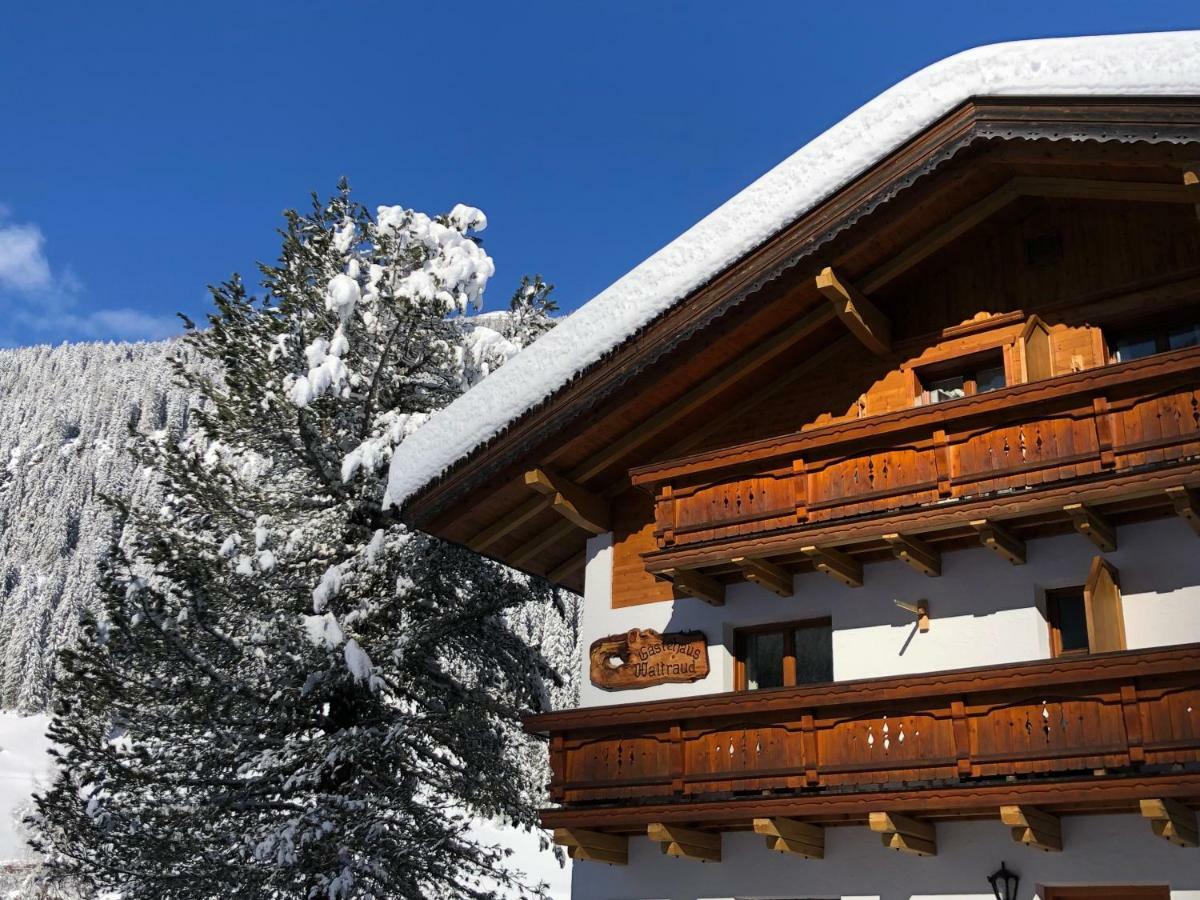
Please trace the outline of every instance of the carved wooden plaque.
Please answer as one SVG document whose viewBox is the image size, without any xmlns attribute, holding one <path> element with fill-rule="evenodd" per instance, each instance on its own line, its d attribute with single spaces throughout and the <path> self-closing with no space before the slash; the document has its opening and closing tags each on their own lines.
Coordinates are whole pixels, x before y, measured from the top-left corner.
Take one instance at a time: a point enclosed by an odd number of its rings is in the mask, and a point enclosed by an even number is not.
<svg viewBox="0 0 1200 900">
<path fill-rule="evenodd" d="M 593 684 L 605 690 L 628 690 L 669 683 L 691 683 L 705 678 L 709 672 L 707 641 L 703 632 L 695 631 L 662 634 L 650 629 L 633 629 L 624 634 L 608 636 L 594 641 L 590 648 L 590 679 Z"/>
</svg>

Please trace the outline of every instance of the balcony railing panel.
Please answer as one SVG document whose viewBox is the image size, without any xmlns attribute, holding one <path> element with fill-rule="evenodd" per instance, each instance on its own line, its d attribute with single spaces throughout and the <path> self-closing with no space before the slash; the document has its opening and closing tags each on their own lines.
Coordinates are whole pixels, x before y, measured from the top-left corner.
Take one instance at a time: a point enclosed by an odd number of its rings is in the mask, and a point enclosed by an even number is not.
<svg viewBox="0 0 1200 900">
<path fill-rule="evenodd" d="M 685 802 L 715 795 L 739 795 L 854 788 L 966 784 L 990 779 L 1093 771 L 1126 772 L 1148 765 L 1200 763 L 1200 644 L 953 672 L 568 711 L 530 718 L 528 728 L 552 735 L 552 796 L 568 805 L 654 799 Z"/>
<path fill-rule="evenodd" d="M 656 489 L 656 538 L 660 549 L 739 538 L 808 525 L 819 526 L 864 515 L 905 511 L 944 502 L 1015 492 L 1171 464 L 1200 455 L 1200 347 L 1012 387 L 985 395 L 818 428 L 792 435 L 632 470 L 633 481 Z"/>
</svg>

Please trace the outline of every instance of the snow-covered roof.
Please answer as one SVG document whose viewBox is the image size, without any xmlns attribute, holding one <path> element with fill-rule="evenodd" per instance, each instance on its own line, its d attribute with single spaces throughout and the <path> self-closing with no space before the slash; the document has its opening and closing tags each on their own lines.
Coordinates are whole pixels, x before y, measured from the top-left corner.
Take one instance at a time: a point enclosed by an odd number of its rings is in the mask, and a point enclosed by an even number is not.
<svg viewBox="0 0 1200 900">
<path fill-rule="evenodd" d="M 954 108 L 971 98 L 994 96 L 1200 96 L 1200 31 L 1035 40 L 992 45 L 961 52 L 911 75 L 834 125 L 611 285 L 489 377 L 451 403 L 400 444 L 391 461 L 386 503 L 398 506 L 664 312 Z"/>
</svg>

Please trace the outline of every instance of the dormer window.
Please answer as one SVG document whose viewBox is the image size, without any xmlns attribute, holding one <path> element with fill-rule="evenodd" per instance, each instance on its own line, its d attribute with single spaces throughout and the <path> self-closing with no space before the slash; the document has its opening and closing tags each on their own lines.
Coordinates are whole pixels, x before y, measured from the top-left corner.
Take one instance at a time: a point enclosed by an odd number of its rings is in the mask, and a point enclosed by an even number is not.
<svg viewBox="0 0 1200 900">
<path fill-rule="evenodd" d="M 989 392 L 1005 387 L 1007 383 L 1002 356 L 997 352 L 921 369 L 917 374 L 921 392 L 918 400 L 921 405 L 934 404 Z"/>
<path fill-rule="evenodd" d="M 1181 320 L 1161 320 L 1148 326 L 1140 325 L 1126 329 L 1114 328 L 1106 333 L 1112 363 L 1126 362 L 1156 354 L 1200 345 L 1200 322 L 1193 319 Z"/>
</svg>

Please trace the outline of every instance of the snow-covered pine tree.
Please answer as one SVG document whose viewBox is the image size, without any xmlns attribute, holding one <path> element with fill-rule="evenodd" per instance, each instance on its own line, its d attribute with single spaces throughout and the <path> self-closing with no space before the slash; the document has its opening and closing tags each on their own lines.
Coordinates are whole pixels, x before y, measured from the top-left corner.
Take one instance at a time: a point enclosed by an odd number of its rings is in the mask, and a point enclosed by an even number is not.
<svg viewBox="0 0 1200 900">
<path fill-rule="evenodd" d="M 185 342 L 218 372 L 181 364 L 180 377 L 203 398 L 196 436 L 180 442 L 159 434 L 135 442 L 135 452 L 162 480 L 166 498 L 160 509 L 120 506 L 125 534 L 103 570 L 104 614 L 84 623 L 82 644 L 63 653 L 51 737 L 63 750 L 60 777 L 38 800 L 34 826 L 52 878 L 135 897 L 375 898 L 485 897 L 521 889 L 499 852 L 473 840 L 467 822 L 476 815 L 533 827 L 540 784 L 521 761 L 518 713 L 547 706 L 551 667 L 513 629 L 523 610 L 552 598 L 553 588 L 402 526 L 380 511 L 387 462 L 397 442 L 540 327 L 549 291 L 538 279 L 517 292 L 527 330 L 508 336 L 456 317 L 478 302 L 494 266 L 473 234 L 486 226 L 482 212 L 461 205 L 437 219 L 399 207 L 380 207 L 372 217 L 341 187 L 340 194 L 306 214 L 288 213 L 280 262 L 262 268 L 265 297 L 253 299 L 237 277 L 212 292 L 217 310 L 204 330 L 190 329 Z"/>
</svg>

